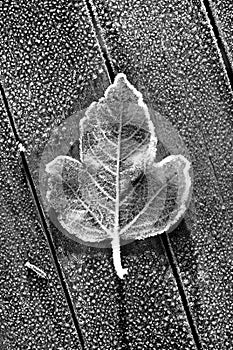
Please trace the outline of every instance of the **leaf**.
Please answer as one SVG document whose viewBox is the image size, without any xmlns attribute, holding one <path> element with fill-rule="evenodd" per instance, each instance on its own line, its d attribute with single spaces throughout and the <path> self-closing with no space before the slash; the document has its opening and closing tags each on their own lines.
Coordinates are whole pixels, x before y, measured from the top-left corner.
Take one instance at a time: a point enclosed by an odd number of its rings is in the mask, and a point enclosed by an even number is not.
<svg viewBox="0 0 233 350">
<path fill-rule="evenodd" d="M 110 238 L 113 250 L 113 258 L 115 269 L 121 279 L 128 271 L 122 267 L 120 253 L 120 244 L 136 239 L 143 239 L 172 230 L 182 217 L 189 203 L 192 185 L 191 176 L 191 163 L 183 154 L 170 155 L 156 162 L 157 141 L 155 125 L 152 121 L 149 111 L 142 99 L 142 95 L 129 83 L 124 74 L 118 74 L 114 83 L 108 87 L 103 98 L 97 102 L 93 102 L 84 114 L 79 124 L 79 159 L 61 154 L 47 164 L 45 170 L 48 175 L 46 194 L 47 205 L 53 208 L 58 214 L 58 222 L 72 235 L 88 242 L 99 242 Z"/>
</svg>

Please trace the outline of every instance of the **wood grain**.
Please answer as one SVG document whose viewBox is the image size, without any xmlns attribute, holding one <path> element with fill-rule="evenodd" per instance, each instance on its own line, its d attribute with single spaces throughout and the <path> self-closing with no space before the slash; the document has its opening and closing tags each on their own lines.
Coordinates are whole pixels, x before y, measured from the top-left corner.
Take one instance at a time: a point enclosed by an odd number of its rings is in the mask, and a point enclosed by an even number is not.
<svg viewBox="0 0 233 350">
<path fill-rule="evenodd" d="M 232 318 L 232 299 L 230 288 L 232 281 L 232 215 L 233 211 L 232 176 L 232 93 L 217 46 L 201 1 L 121 1 L 123 2 L 95 0 L 94 5 L 99 24 L 99 31 L 103 34 L 113 67 L 115 72 L 124 72 L 128 78 L 145 96 L 145 101 L 171 121 L 182 137 L 191 155 L 194 171 L 194 187 L 193 202 L 187 217 L 170 237 L 186 291 L 204 348 L 209 349 L 228 349 L 230 340 L 230 326 Z"/>
<path fill-rule="evenodd" d="M 13 349 L 79 349 L 79 340 L 71 318 L 66 300 L 51 257 L 50 252 L 38 219 L 36 208 L 32 200 L 30 191 L 27 186 L 25 175 L 22 168 L 18 146 L 13 137 L 7 116 L 3 109 L 2 103 L 0 103 L 0 116 L 1 120 L 0 135 L 0 180 L 1 184 L 0 199 L 1 204 L 0 213 L 0 271 L 1 275 L 0 292 L 0 321 L 1 325 L 0 340 L 0 346 L 2 350 Z M 24 265 L 29 262 L 46 272 L 47 278 L 42 278 Z"/>
</svg>

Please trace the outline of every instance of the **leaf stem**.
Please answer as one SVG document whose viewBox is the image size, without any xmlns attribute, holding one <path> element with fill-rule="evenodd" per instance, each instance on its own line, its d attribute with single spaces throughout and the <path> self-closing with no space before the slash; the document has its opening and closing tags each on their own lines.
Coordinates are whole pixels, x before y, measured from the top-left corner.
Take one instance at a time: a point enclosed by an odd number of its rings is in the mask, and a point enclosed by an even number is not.
<svg viewBox="0 0 233 350">
<path fill-rule="evenodd" d="M 120 242 L 119 235 L 115 235 L 112 240 L 113 259 L 113 263 L 118 276 L 122 279 L 124 278 L 124 275 L 128 273 L 127 271 L 128 269 L 122 267 L 120 249 Z"/>
</svg>

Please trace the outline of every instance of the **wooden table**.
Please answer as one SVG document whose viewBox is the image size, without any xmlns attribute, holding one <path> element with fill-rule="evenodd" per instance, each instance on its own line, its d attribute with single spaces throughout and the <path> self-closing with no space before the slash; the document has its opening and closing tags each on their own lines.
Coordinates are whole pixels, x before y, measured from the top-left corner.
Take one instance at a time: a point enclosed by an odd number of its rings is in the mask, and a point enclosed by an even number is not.
<svg viewBox="0 0 233 350">
<path fill-rule="evenodd" d="M 0 254 L 0 348 L 9 350 L 56 349 L 138 349 L 199 349 L 229 350 L 232 342 L 232 259 L 232 217 L 233 213 L 232 178 L 232 45 L 231 34 L 233 29 L 231 1 L 177 1 L 107 0 L 15 1 L 6 0 L 0 3 L 1 87 L 2 92 L 0 130 L 1 217 Z M 69 240 L 47 219 L 40 203 L 38 172 L 41 154 L 53 129 L 76 111 L 88 107 L 92 101 L 97 101 L 118 72 L 124 72 L 129 80 L 143 95 L 145 102 L 163 115 L 176 127 L 190 153 L 194 171 L 194 188 L 191 208 L 176 230 L 169 234 L 132 243 L 122 247 L 122 262 L 130 267 L 130 275 L 120 282 L 113 268 L 111 250 L 85 246 Z M 26 265 L 27 261 L 45 272 L 46 278 Z"/>
</svg>

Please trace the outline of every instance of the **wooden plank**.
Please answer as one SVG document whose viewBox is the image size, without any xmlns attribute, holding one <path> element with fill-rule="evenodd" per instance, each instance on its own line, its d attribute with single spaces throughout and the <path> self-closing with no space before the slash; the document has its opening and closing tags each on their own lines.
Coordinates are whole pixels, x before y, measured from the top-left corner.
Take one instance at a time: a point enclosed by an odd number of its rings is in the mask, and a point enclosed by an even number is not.
<svg viewBox="0 0 233 350">
<path fill-rule="evenodd" d="M 192 208 L 181 224 L 170 237 L 192 310 L 205 349 L 228 349 L 230 345 L 230 331 L 232 319 L 232 294 L 229 289 L 232 284 L 232 216 L 233 211 L 232 176 L 232 95 L 222 62 L 201 1 L 162 1 L 158 2 L 148 1 L 113 1 L 94 0 L 95 10 L 99 23 L 99 30 L 104 36 L 115 72 L 124 72 L 130 81 L 143 93 L 146 102 L 170 120 L 180 133 L 191 155 L 194 171 L 194 190 Z"/>
<path fill-rule="evenodd" d="M 40 225 L 35 207 L 20 164 L 20 155 L 17 145 L 14 140 L 2 104 L 0 104 L 0 118 L 1 122 L 0 135 L 0 180 L 1 184 L 0 201 L 1 205 L 0 212 L 0 272 L 1 276 L 0 291 L 0 322 L 1 326 L 0 339 L 0 346 L 1 350 L 10 349 L 80 349 L 78 339 L 57 274 L 56 270 L 51 259 L 49 250 Z M 26 266 L 28 262 L 39 268 L 46 274 L 46 278 L 42 277 Z"/>
<path fill-rule="evenodd" d="M 215 20 L 218 27 L 219 33 L 226 49 L 227 51 L 228 57 L 231 62 L 231 65 L 233 65 L 233 44 L 232 40 L 233 32 L 233 23 L 232 18 L 233 8 L 233 4 L 231 0 L 224 0 L 220 1 L 214 0 L 209 0 L 210 7 Z"/>
<path fill-rule="evenodd" d="M 1 63 L 4 85 L 9 104 L 17 126 L 18 131 L 26 151 L 35 184 L 38 188 L 38 170 L 41 154 L 52 130 L 63 120 L 79 109 L 86 107 L 93 101 L 101 97 L 109 82 L 98 46 L 83 2 L 74 2 L 63 0 L 58 3 L 45 1 L 13 3 L 5 2 L 1 22 Z M 51 224 L 50 228 L 57 248 L 57 253 L 64 272 L 78 318 L 86 339 L 86 346 L 90 349 L 126 349 L 130 347 L 140 349 L 148 348 L 165 349 L 196 349 L 194 344 L 174 279 L 159 240 L 153 239 L 123 247 L 122 251 L 123 263 L 130 267 L 130 277 L 121 285 L 114 271 L 110 250 L 83 246 L 66 238 Z"/>
</svg>

